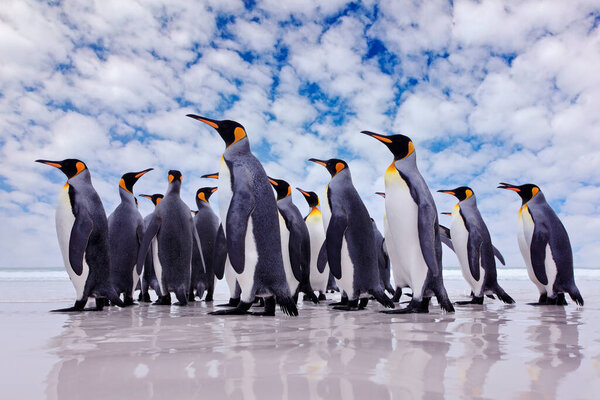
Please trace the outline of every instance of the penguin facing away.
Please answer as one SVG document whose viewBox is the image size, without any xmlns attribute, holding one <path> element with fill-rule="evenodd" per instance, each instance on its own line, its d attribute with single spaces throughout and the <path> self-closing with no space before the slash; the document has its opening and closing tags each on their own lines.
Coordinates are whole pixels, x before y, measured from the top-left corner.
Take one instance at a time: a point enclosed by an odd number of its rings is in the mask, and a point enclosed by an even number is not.
<svg viewBox="0 0 600 400">
<path fill-rule="evenodd" d="M 241 292 L 240 302 L 236 308 L 211 313 L 219 315 L 247 313 L 257 295 L 265 298 L 265 312 L 257 315 L 274 315 L 276 300 L 285 314 L 297 316 L 298 311 L 286 280 L 283 262 L 278 212 L 275 198 L 262 165 L 256 157 L 252 154 L 246 132 L 242 125 L 234 121 L 226 120 L 220 121 L 189 114 L 188 116 L 205 123 L 214 128 L 225 142 L 226 148 L 223 155 L 219 175 L 220 209 L 227 214 L 222 219 L 222 235 L 219 235 L 217 246 L 222 248 L 221 244 L 226 240 L 226 251 L 232 266 L 236 273 Z M 231 200 L 221 208 L 221 192 L 231 193 Z"/>
<path fill-rule="evenodd" d="M 391 261 L 394 268 L 400 268 L 413 292 L 412 300 L 406 308 L 402 310 L 387 311 L 393 313 L 428 312 L 430 296 L 435 295 L 442 309 L 448 312 L 453 312 L 454 308 L 448 296 L 443 283 L 442 268 L 442 253 L 436 206 L 428 187 L 417 167 L 414 145 L 410 138 L 401 134 L 386 136 L 367 131 L 361 133 L 371 136 L 386 145 L 395 158 L 385 172 L 386 216 L 389 224 L 390 236 L 385 238 L 388 250 L 394 247 L 395 251 L 390 251 Z"/>
<path fill-rule="evenodd" d="M 460 305 L 471 304 L 483 304 L 484 294 L 495 294 L 503 303 L 513 304 L 514 300 L 501 288 L 497 281 L 497 275 L 494 252 L 490 234 L 477 206 L 476 197 L 472 189 L 464 186 L 449 190 L 439 190 L 438 192 L 454 195 L 459 201 L 453 209 L 450 234 L 454 250 L 459 260 L 463 276 L 470 286 L 474 296 L 471 301 L 456 302 Z"/>
<path fill-rule="evenodd" d="M 312 289 L 319 292 L 319 300 L 326 300 L 325 294 L 328 288 L 328 282 L 330 274 L 329 268 L 325 259 L 320 268 L 318 265 L 318 258 L 320 254 L 326 257 L 326 252 L 321 252 L 325 242 L 325 233 L 323 225 L 323 218 L 319 207 L 320 205 L 319 199 L 316 193 L 305 191 L 299 188 L 296 188 L 304 197 L 310 208 L 310 213 L 303 217 L 309 233 L 310 241 L 310 281 Z"/>
<path fill-rule="evenodd" d="M 192 271 L 190 295 L 190 300 L 193 301 L 194 292 L 201 299 L 205 290 L 207 294 L 205 298 L 205 302 L 212 302 L 213 298 L 215 279 L 213 268 L 213 258 L 214 246 L 220 224 L 219 218 L 216 215 L 209 204 L 209 200 L 212 194 L 217 191 L 218 187 L 202 187 L 196 191 L 196 203 L 199 210 L 194 217 L 194 221 L 200 240 L 203 255 L 201 258 L 195 245 L 192 257 Z M 203 271 L 202 264 L 202 257 L 205 264 L 205 271 Z"/>
<path fill-rule="evenodd" d="M 159 297 L 160 290 L 154 269 L 153 262 L 153 256 L 152 243 L 145 260 L 141 284 L 141 291 L 138 300 L 141 302 L 151 302 L 151 298 L 149 292 L 149 288 L 152 288 Z M 157 193 L 152 195 L 144 194 L 140 194 L 139 196 L 149 199 L 153 204 L 156 207 L 163 198 L 162 194 Z M 147 228 L 152 217 L 152 213 L 151 213 L 144 217 L 144 233 Z"/>
<path fill-rule="evenodd" d="M 67 159 L 60 161 L 52 161 L 39 159 L 35 161 L 60 169 L 67 177 L 67 181 L 60 193 L 56 213 L 56 226 L 58 239 L 66 270 L 76 291 L 76 300 L 73 307 L 55 310 L 57 312 L 64 312 L 83 311 L 89 297 L 94 297 L 96 301 L 96 308 L 91 310 L 102 310 L 106 298 L 121 307 L 125 306 L 109 283 L 110 271 L 110 260 L 108 236 L 108 223 L 102 202 L 92 184 L 90 172 L 84 162 L 76 159 Z"/>
<path fill-rule="evenodd" d="M 348 298 L 348 304 L 335 306 L 334 309 L 349 311 L 364 308 L 368 299 L 368 294 L 373 295 L 377 301 L 386 307 L 393 308 L 394 304 L 385 294 L 379 280 L 378 259 L 371 220 L 367 210 L 353 184 L 349 168 L 345 161 L 338 159 L 321 160 L 312 158 L 309 160 L 325 167 L 331 175 L 331 180 L 327 189 L 327 200 L 331 212 L 331 216 L 327 229 L 325 241 L 328 263 L 341 291 L 345 292 Z M 359 296 L 362 303 L 359 308 Z"/>
<path fill-rule="evenodd" d="M 308 229 L 300 212 L 292 200 L 292 192 L 289 183 L 284 180 L 276 179 L 268 177 L 269 181 L 276 192 L 276 197 L 280 220 L 280 228 L 282 240 L 282 253 L 286 275 L 286 279 L 289 287 L 296 300 L 299 292 L 305 293 L 314 303 L 318 303 L 318 299 L 315 295 L 310 283 L 310 260 L 311 256 L 310 237 Z"/>
<path fill-rule="evenodd" d="M 191 278 L 191 268 L 192 248 L 195 244 L 200 247 L 200 242 L 189 207 L 180 199 L 180 192 L 182 180 L 182 174 L 176 170 L 170 170 L 168 176 L 169 185 L 163 200 L 156 206 L 140 247 L 137 261 L 137 265 L 143 265 L 149 249 L 152 246 L 153 256 L 153 263 L 160 290 L 159 299 L 153 304 L 166 305 L 171 305 L 170 292 L 174 292 L 178 301 L 177 305 L 183 306 L 187 305 Z"/>
<path fill-rule="evenodd" d="M 559 218 L 547 202 L 544 195 L 539 187 L 533 184 L 515 185 L 501 182 L 498 188 L 515 191 L 522 198 L 522 203 L 518 217 L 519 224 L 518 235 L 519 246 L 526 265 L 529 277 L 539 290 L 540 296 L 538 303 L 530 303 L 534 305 L 567 305 L 564 293 L 568 293 L 578 306 L 583 306 L 584 301 L 575 283 L 574 276 L 572 250 L 567 232 Z"/>
<path fill-rule="evenodd" d="M 126 173 L 121 178 L 119 184 L 119 194 L 122 201 L 108 218 L 108 225 L 110 260 L 110 282 L 118 296 L 123 292 L 125 305 L 134 305 L 133 294 L 137 286 L 142 272 L 141 267 L 136 267 L 137 256 L 139 248 L 145 230 L 143 219 L 138 210 L 135 197 L 133 193 L 133 187 L 137 180 L 153 169 L 149 168 L 143 171 Z"/>
</svg>

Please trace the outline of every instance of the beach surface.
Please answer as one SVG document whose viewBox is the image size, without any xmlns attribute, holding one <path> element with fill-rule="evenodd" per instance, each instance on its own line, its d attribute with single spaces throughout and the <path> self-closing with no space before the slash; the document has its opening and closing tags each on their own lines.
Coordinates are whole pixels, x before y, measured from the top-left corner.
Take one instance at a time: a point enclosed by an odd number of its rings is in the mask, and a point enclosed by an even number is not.
<svg viewBox="0 0 600 400">
<path fill-rule="evenodd" d="M 206 315 L 214 306 L 199 301 L 187 307 L 142 305 L 123 309 L 112 307 L 107 311 L 70 314 L 47 312 L 52 309 L 73 305 L 74 290 L 63 271 L 6 271 L 0 271 L 0 332 L 1 386 L 3 399 L 324 399 L 440 399 L 444 398 L 521 399 L 597 399 L 600 391 L 600 271 L 576 271 L 576 280 L 586 302 L 584 307 L 578 307 L 569 299 L 569 306 L 534 307 L 524 303 L 537 300 L 537 292 L 522 270 L 510 274 L 499 270 L 499 282 L 518 303 L 510 306 L 487 298 L 484 306 L 457 307 L 455 314 L 445 314 L 435 305 L 429 314 L 392 316 L 379 313 L 382 307 L 370 301 L 367 310 L 355 312 L 333 311 L 325 304 L 301 304 L 299 318 L 286 317 L 278 309 L 276 317 L 235 316 L 219 317 Z M 445 272 L 445 283 L 452 301 L 464 300 L 469 291 L 458 271 Z M 223 282 L 219 282 L 215 304 L 225 302 L 228 296 Z"/>
</svg>

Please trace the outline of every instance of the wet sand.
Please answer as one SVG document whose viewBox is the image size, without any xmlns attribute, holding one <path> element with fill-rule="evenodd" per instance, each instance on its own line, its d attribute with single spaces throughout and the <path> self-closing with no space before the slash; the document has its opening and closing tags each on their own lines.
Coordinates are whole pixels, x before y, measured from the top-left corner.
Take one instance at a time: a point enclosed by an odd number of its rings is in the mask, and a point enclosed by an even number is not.
<svg viewBox="0 0 600 400">
<path fill-rule="evenodd" d="M 461 307 L 453 314 L 444 314 L 435 306 L 430 314 L 391 316 L 378 313 L 380 306 L 370 303 L 366 311 L 338 312 L 323 305 L 301 304 L 299 318 L 285 317 L 278 311 L 276 318 L 247 316 L 217 317 L 205 315 L 214 308 L 201 301 L 184 308 L 146 305 L 131 308 L 79 314 L 50 314 L 48 310 L 69 305 L 70 282 L 1 282 L 0 288 L 6 296 L 0 303 L 0 357 L 3 365 L 0 380 L 4 399 L 121 399 L 186 399 L 190 398 L 233 399 L 405 399 L 480 398 L 489 399 L 596 398 L 600 392 L 600 298 L 598 281 L 578 281 L 586 302 L 586 307 L 567 306 L 535 307 L 524 304 L 537 298 L 531 283 L 519 280 L 501 282 L 519 304 L 510 306 L 486 299 L 486 305 Z M 447 280 L 446 285 L 452 300 L 464 299 L 466 287 L 461 280 Z M 221 284 L 216 304 L 227 299 Z M 55 301 L 65 293 L 66 300 Z"/>
</svg>

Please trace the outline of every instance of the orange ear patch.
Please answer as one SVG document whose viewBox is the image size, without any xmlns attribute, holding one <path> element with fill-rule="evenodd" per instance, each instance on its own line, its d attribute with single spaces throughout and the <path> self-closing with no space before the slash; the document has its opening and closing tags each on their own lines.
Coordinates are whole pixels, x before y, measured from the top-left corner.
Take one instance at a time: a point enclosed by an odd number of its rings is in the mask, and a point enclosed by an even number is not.
<svg viewBox="0 0 600 400">
<path fill-rule="evenodd" d="M 86 168 L 84 163 L 80 161 L 79 160 L 76 164 L 77 173 L 79 173 L 83 171 Z"/>
<path fill-rule="evenodd" d="M 536 187 L 535 187 L 533 188 L 532 189 L 532 197 L 534 197 L 539 191 L 540 190 Z"/>
<path fill-rule="evenodd" d="M 239 127 L 236 127 L 234 131 L 234 143 L 240 140 L 245 137 L 246 137 L 246 133 L 243 128 Z"/>
<path fill-rule="evenodd" d="M 169 174 L 168 178 L 168 182 L 171 183 L 173 181 L 174 177 L 173 175 Z"/>
<path fill-rule="evenodd" d="M 125 183 L 123 179 L 120 179 L 119 186 L 123 189 L 129 192 L 129 191 L 126 187 Z"/>
<path fill-rule="evenodd" d="M 291 194 L 291 188 L 292 187 L 288 186 L 288 192 L 286 196 L 290 196 Z"/>
<path fill-rule="evenodd" d="M 204 192 L 200 192 L 199 194 L 198 192 L 198 198 L 203 201 L 207 202 L 205 195 L 205 193 Z"/>
<path fill-rule="evenodd" d="M 338 173 L 345 168 L 345 165 L 343 163 L 339 162 L 336 165 L 336 170 Z"/>
</svg>

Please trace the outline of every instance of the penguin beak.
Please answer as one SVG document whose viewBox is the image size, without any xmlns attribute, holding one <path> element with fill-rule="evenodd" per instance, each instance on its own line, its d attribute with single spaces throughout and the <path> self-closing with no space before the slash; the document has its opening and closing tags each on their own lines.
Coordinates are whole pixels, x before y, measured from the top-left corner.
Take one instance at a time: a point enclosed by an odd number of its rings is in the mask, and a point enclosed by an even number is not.
<svg viewBox="0 0 600 400">
<path fill-rule="evenodd" d="M 219 177 L 219 173 L 214 173 L 210 174 L 206 174 L 201 176 L 201 178 L 203 178 L 218 179 Z"/>
<path fill-rule="evenodd" d="M 497 188 L 511 190 L 516 192 L 520 192 L 521 190 L 520 188 L 514 185 L 506 183 L 501 182 Z"/>
<path fill-rule="evenodd" d="M 393 143 L 392 142 L 392 140 L 385 136 L 377 134 L 373 132 L 367 131 L 361 131 L 361 133 L 372 137 L 376 139 L 385 144 Z"/>
<path fill-rule="evenodd" d="M 38 159 L 39 160 L 35 160 L 35 162 L 41 163 L 57 168 L 62 168 L 62 164 L 59 163 L 61 162 Z"/>
<path fill-rule="evenodd" d="M 307 197 L 307 198 L 311 196 L 305 191 L 297 187 L 295 188 L 300 192 L 306 197 Z"/>
<path fill-rule="evenodd" d="M 325 167 L 327 167 L 327 165 L 325 161 L 314 158 L 310 158 L 308 161 L 314 162 L 321 165 Z"/>
<path fill-rule="evenodd" d="M 436 192 L 444 193 L 452 195 L 456 195 L 454 191 L 448 190 L 439 190 Z"/>
<path fill-rule="evenodd" d="M 217 191 L 218 189 L 218 187 L 214 187 L 212 188 L 211 189 L 211 193 L 213 193 Z"/>
<path fill-rule="evenodd" d="M 150 195 L 144 194 L 140 194 L 137 196 L 141 197 L 148 198 L 146 199 L 152 200 L 152 196 Z"/>
<path fill-rule="evenodd" d="M 375 194 L 379 195 L 380 196 L 385 199 L 386 197 L 386 196 L 385 192 L 376 192 Z"/>
<path fill-rule="evenodd" d="M 219 122 L 221 121 L 211 119 L 193 114 L 187 114 L 186 116 L 197 120 L 207 124 L 217 130 L 219 129 Z"/>
<path fill-rule="evenodd" d="M 450 216 L 453 214 L 449 212 L 443 212 L 440 214 Z"/>
<path fill-rule="evenodd" d="M 138 172 L 135 176 L 136 179 L 139 179 L 140 177 L 153 170 L 153 168 L 148 168 L 148 169 Z"/>
<path fill-rule="evenodd" d="M 268 177 L 269 182 L 274 186 L 278 186 L 278 183 L 270 177 Z"/>
</svg>

